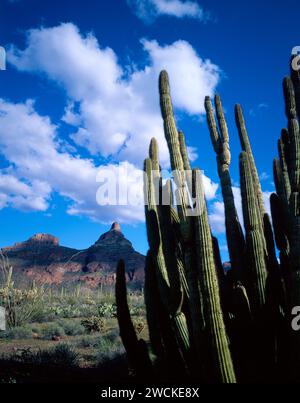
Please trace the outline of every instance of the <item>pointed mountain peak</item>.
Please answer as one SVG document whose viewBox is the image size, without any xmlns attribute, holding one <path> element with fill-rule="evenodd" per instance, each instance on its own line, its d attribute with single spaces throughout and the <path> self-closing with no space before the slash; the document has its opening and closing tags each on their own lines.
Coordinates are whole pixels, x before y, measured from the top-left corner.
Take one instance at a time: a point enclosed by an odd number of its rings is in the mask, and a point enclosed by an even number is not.
<svg viewBox="0 0 300 403">
<path fill-rule="evenodd" d="M 131 245 L 132 244 L 128 241 L 127 241 L 123 234 L 121 230 L 120 224 L 118 222 L 114 222 L 111 226 L 109 231 L 108 231 L 101 235 L 97 242 L 94 244 L 99 245 L 99 244 L 103 245 L 107 243 L 116 243 L 125 242 Z"/>
<path fill-rule="evenodd" d="M 118 222 L 114 222 L 111 226 L 110 232 L 111 231 L 115 231 L 122 232 L 121 229 L 121 227 L 119 223 Z"/>
</svg>

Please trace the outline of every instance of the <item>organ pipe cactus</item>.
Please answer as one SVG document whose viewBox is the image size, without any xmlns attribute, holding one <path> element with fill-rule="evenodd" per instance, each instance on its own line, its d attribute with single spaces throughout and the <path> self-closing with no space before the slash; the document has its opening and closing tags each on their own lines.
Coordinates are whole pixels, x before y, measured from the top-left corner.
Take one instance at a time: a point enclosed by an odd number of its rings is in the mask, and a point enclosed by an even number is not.
<svg viewBox="0 0 300 403">
<path fill-rule="evenodd" d="M 235 205 L 234 197 L 231 178 L 229 170 L 231 159 L 229 144 L 229 135 L 220 97 L 217 95 L 215 98 L 215 103 L 219 128 L 219 130 L 215 119 L 212 104 L 209 97 L 205 97 L 205 107 L 207 116 L 207 120 L 213 147 L 217 156 L 217 162 L 224 203 L 225 213 L 225 218 L 226 234 L 230 258 L 231 264 L 236 276 L 240 278 L 240 273 L 244 265 L 244 258 L 245 242 Z"/>
<path fill-rule="evenodd" d="M 201 280 L 200 282 L 201 292 L 203 296 L 203 309 L 206 328 L 207 345 L 209 349 L 210 366 L 212 367 L 212 378 L 221 383 L 234 383 L 236 379 L 228 343 L 221 305 L 219 288 L 214 258 L 212 237 L 209 224 L 207 211 L 201 174 L 199 170 L 195 170 L 193 181 L 195 192 L 196 204 L 198 211 L 195 217 L 195 243 L 197 254 L 197 260 L 198 268 Z"/>
<path fill-rule="evenodd" d="M 201 355 L 201 338 L 202 326 L 201 319 L 202 315 L 200 302 L 201 300 L 198 277 L 196 269 L 196 254 L 193 245 L 193 229 L 192 220 L 189 214 L 190 208 L 188 200 L 188 190 L 185 184 L 185 176 L 183 160 L 180 148 L 178 132 L 173 112 L 173 108 L 170 93 L 169 79 L 166 71 L 161 71 L 159 78 L 159 88 L 161 112 L 164 124 L 164 130 L 169 150 L 170 156 L 171 167 L 174 174 L 174 180 L 177 188 L 176 193 L 176 198 L 180 230 L 182 242 L 184 260 L 186 277 L 190 296 L 188 300 L 192 322 L 191 326 L 193 335 L 192 339 L 199 359 Z"/>
<path fill-rule="evenodd" d="M 247 256 L 249 264 L 248 278 L 245 279 L 245 283 L 250 296 L 250 301 L 252 301 L 252 306 L 253 312 L 257 314 L 263 307 L 265 303 L 265 290 L 267 274 L 265 258 L 263 237 L 260 226 L 260 223 L 258 202 L 254 186 L 251 167 L 247 152 L 242 152 L 240 156 L 241 196 L 242 194 L 242 201 L 246 240 Z"/>
<path fill-rule="evenodd" d="M 238 103 L 235 107 L 235 116 L 241 144 L 242 150 L 247 153 L 249 160 L 249 164 L 253 180 L 254 191 L 255 191 L 258 202 L 259 210 L 260 215 L 262 220 L 265 213 L 265 209 L 261 187 L 258 173 L 256 167 L 251 145 L 249 139 L 244 118 L 243 113 L 241 106 Z"/>
<path fill-rule="evenodd" d="M 296 306 L 300 306 L 300 210 L 299 206 L 300 176 L 300 142 L 299 119 L 299 84 L 298 75 L 294 73 L 291 78 L 286 77 L 283 82 L 283 86 L 286 108 L 286 114 L 288 121 L 288 129 L 283 131 L 284 136 L 283 141 L 284 147 L 284 154 L 280 153 L 282 165 L 282 177 L 284 170 L 286 176 L 283 181 L 288 184 L 288 192 L 278 192 L 278 196 L 280 201 L 281 210 L 283 214 L 284 226 L 282 230 L 284 237 L 288 240 L 288 244 L 282 252 L 282 262 L 287 272 L 287 287 L 289 291 L 289 305 L 291 310 Z M 292 331 L 291 336 L 291 374 L 294 380 L 299 381 L 300 357 L 300 336 L 299 332 Z"/>
<path fill-rule="evenodd" d="M 149 157 L 144 162 L 145 179 L 144 186 L 146 223 L 149 248 L 145 271 L 145 300 L 151 349 L 155 359 L 151 367 L 143 342 L 139 341 L 134 333 L 127 306 L 123 264 L 118 269 L 116 290 L 120 331 L 131 364 L 137 374 L 143 366 L 149 374 L 158 371 L 161 380 L 168 371 L 172 379 L 182 380 L 187 376 L 202 382 L 228 383 L 288 379 L 300 381 L 300 333 L 291 332 L 289 321 L 292 306 L 300 306 L 300 157 L 299 104 L 300 84 L 299 72 L 292 72 L 292 77 L 285 79 L 283 84 L 288 128 L 282 130 L 278 145 L 279 159 L 274 159 L 273 168 L 276 191 L 271 197 L 272 223 L 266 211 L 259 178 L 241 106 L 235 106 L 235 117 L 242 149 L 239 162 L 244 231 L 242 231 L 237 212 L 229 169 L 231 161 L 228 129 L 220 97 L 215 97 L 215 114 L 210 97 L 204 98 L 210 136 L 216 156 L 224 204 L 226 233 L 231 265 L 230 272 L 224 272 L 221 262 L 217 239 L 213 236 L 210 226 L 201 173 L 198 169 L 191 170 L 184 133 L 178 130 L 174 116 L 167 71 L 162 71 L 159 78 L 160 103 L 165 135 L 168 146 L 173 177 L 171 181 L 163 182 L 159 160 L 159 147 L 155 139 L 150 140 Z M 279 252 L 280 264 L 278 263 L 275 242 Z"/>
</svg>

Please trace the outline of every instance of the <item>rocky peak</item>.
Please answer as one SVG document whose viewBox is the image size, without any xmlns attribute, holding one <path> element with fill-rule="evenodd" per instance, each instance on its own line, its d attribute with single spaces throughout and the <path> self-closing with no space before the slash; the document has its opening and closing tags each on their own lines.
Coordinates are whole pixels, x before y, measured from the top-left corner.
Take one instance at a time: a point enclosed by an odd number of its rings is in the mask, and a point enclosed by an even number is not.
<svg viewBox="0 0 300 403">
<path fill-rule="evenodd" d="M 39 233 L 34 235 L 26 242 L 29 243 L 33 243 L 44 244 L 48 246 L 50 245 L 55 246 L 59 246 L 59 239 L 56 237 L 52 235 L 43 233 Z"/>
<path fill-rule="evenodd" d="M 96 241 L 95 245 L 99 245 L 114 244 L 124 243 L 124 242 L 131 246 L 131 243 L 126 239 L 121 231 L 121 228 L 119 224 L 120 223 L 114 222 L 111 226 L 110 230 L 107 232 L 101 235 L 97 242 Z"/>
<path fill-rule="evenodd" d="M 110 231 L 116 231 L 121 232 L 121 228 L 119 223 L 118 222 L 114 222 L 111 227 Z"/>
<path fill-rule="evenodd" d="M 45 248 L 58 247 L 59 245 L 59 239 L 56 237 L 52 235 L 43 233 L 37 233 L 28 239 L 27 241 L 16 243 L 12 246 L 11 247 L 3 248 L 4 251 L 9 251 L 28 249 Z"/>
<path fill-rule="evenodd" d="M 59 240 L 52 235 L 41 233 L 35 235 L 25 241 L 3 249 L 14 268 L 15 272 L 19 278 L 26 282 L 28 279 L 47 284 L 75 284 L 82 283 L 89 287 L 97 287 L 103 284 L 114 284 L 116 267 L 119 260 L 124 259 L 126 263 L 127 280 L 138 284 L 142 284 L 144 277 L 144 273 L 145 257 L 139 253 L 135 251 L 130 241 L 125 238 L 118 223 L 114 222 L 108 231 L 102 235 L 95 244 L 86 249 L 81 251 L 59 245 Z"/>
</svg>

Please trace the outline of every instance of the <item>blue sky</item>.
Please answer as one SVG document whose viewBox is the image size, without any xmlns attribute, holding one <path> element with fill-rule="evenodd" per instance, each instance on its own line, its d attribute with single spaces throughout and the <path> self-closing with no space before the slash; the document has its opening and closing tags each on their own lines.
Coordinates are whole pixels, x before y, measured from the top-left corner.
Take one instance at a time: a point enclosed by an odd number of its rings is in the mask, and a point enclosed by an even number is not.
<svg viewBox="0 0 300 403">
<path fill-rule="evenodd" d="M 84 248 L 92 244 L 113 220 L 120 220 L 125 234 L 139 251 L 146 253 L 147 246 L 142 209 L 132 206 L 97 206 L 95 199 L 97 189 L 96 174 L 99 167 L 117 168 L 119 164 L 133 176 L 141 167 L 151 137 L 156 136 L 160 143 L 162 163 L 167 168 L 168 161 L 158 104 L 157 80 L 160 69 L 165 68 L 169 71 L 178 127 L 184 130 L 194 165 L 203 169 L 213 231 L 219 238 L 224 259 L 226 255 L 221 197 L 215 159 L 205 120 L 203 102 L 205 95 L 221 94 L 229 126 L 232 157 L 231 173 L 235 183 L 238 204 L 238 158 L 240 147 L 234 121 L 234 103 L 242 103 L 266 200 L 273 189 L 272 176 L 272 159 L 277 154 L 276 143 L 281 129 L 286 124 L 282 94 L 281 80 L 289 71 L 289 59 L 292 47 L 300 45 L 298 20 L 300 5 L 296 0 L 275 1 L 197 0 L 113 0 L 109 2 L 97 0 L 74 1 L 0 0 L 0 43 L 7 51 L 7 71 L 0 71 L 0 218 L 1 222 L 0 247 L 26 239 L 36 232 L 47 232 L 58 236 L 62 245 Z"/>
</svg>

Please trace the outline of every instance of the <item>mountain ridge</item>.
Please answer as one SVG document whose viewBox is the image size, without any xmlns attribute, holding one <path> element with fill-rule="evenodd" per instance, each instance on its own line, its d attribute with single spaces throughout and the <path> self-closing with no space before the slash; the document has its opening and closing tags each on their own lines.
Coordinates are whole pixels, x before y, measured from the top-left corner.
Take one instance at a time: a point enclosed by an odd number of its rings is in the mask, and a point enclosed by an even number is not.
<svg viewBox="0 0 300 403">
<path fill-rule="evenodd" d="M 42 233 L 35 234 L 27 240 L 1 249 L 3 254 L 8 258 L 11 265 L 13 266 L 15 275 L 21 280 L 26 281 L 35 281 L 42 284 L 57 285 L 74 285 L 80 283 L 89 288 L 96 288 L 103 285 L 113 285 L 115 282 L 115 272 L 117 263 L 120 259 L 124 259 L 126 266 L 127 276 L 127 280 L 137 287 L 142 286 L 144 275 L 145 256 L 136 251 L 129 240 L 125 238 L 118 223 L 114 222 L 111 227 L 110 230 L 101 235 L 95 243 L 86 249 L 81 250 L 60 245 L 58 238 L 50 234 Z"/>
</svg>

